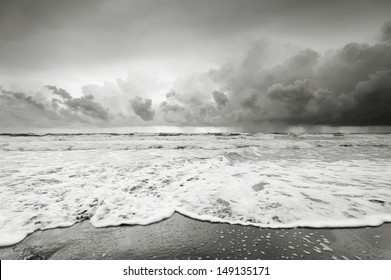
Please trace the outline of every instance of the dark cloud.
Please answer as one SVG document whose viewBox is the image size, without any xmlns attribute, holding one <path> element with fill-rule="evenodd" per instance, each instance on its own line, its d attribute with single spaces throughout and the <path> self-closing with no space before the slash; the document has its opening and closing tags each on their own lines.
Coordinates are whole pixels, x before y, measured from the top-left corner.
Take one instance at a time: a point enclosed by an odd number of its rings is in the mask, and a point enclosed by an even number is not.
<svg viewBox="0 0 391 280">
<path fill-rule="evenodd" d="M 319 64 L 319 68 L 315 77 L 314 80 L 320 88 L 321 87 L 326 88 L 339 93 L 352 91 L 358 82 L 367 80 L 370 75 L 378 71 L 389 69 L 391 68 L 391 45 L 381 44 L 371 45 L 365 44 L 351 43 L 327 55 Z"/>
<path fill-rule="evenodd" d="M 52 90 L 53 94 L 59 95 L 60 96 L 64 99 L 67 100 L 71 100 L 72 98 L 72 97 L 68 92 L 61 88 L 58 88 L 55 86 L 48 85 L 47 88 L 51 90 Z"/>
<path fill-rule="evenodd" d="M 309 80 L 298 80 L 291 84 L 286 86 L 279 84 L 275 84 L 268 88 L 264 97 L 257 104 L 257 109 L 249 112 L 249 116 L 241 116 L 257 121 L 272 121 L 284 122 L 288 124 L 333 124 L 339 116 L 341 108 L 340 100 L 334 93 L 328 90 L 314 87 Z"/>
<path fill-rule="evenodd" d="M 19 126 L 25 124 L 39 126 L 50 126 L 60 120 L 59 116 L 49 103 L 43 103 L 24 93 L 4 90 L 0 88 L 0 122 L 1 126 Z"/>
<path fill-rule="evenodd" d="M 163 117 L 165 121 L 169 123 L 180 124 L 187 124 L 192 121 L 192 118 L 189 112 L 188 113 L 185 107 L 177 104 L 169 104 L 169 103 L 165 101 L 160 104 L 161 112 L 163 113 Z"/>
<path fill-rule="evenodd" d="M 80 113 L 86 116 L 90 117 L 94 119 L 99 119 L 105 121 L 109 120 L 109 115 L 108 110 L 101 105 L 101 104 L 94 102 L 94 98 L 91 94 L 87 96 L 83 96 L 79 98 L 75 98 L 65 101 L 64 104 L 68 106 L 68 109 L 76 113 L 76 114 Z"/>
<path fill-rule="evenodd" d="M 328 51 L 324 56 L 310 49 L 305 49 L 279 65 L 266 70 L 260 65 L 250 67 L 251 71 L 243 71 L 243 66 L 248 61 L 259 61 L 258 54 L 254 52 L 249 51 L 241 63 L 227 64 L 209 72 L 211 79 L 215 81 L 229 100 L 229 109 L 233 114 L 225 114 L 232 122 L 241 123 L 250 122 L 255 123 L 279 121 L 289 124 L 363 125 L 391 125 L 390 89 L 391 53 L 391 45 L 382 43 L 372 45 L 366 44 L 350 43 L 339 49 Z"/>
<path fill-rule="evenodd" d="M 63 97 L 63 101 L 59 101 L 53 100 L 54 103 L 57 104 L 57 108 L 59 108 L 59 113 L 69 117 L 70 116 L 74 116 L 82 120 L 86 121 L 85 117 L 105 121 L 109 120 L 110 116 L 107 109 L 100 104 L 94 101 L 93 95 L 87 95 L 77 98 L 73 98 L 68 92 L 63 89 L 52 86 L 47 86 L 48 89 L 52 91 L 53 94 Z"/>
<path fill-rule="evenodd" d="M 391 20 L 385 22 L 381 29 L 380 41 L 383 42 L 387 43 L 391 43 Z"/>
<path fill-rule="evenodd" d="M 225 94 L 221 92 L 217 91 L 213 91 L 212 93 L 213 97 L 214 100 L 219 107 L 224 107 L 229 101 L 229 100 Z"/>
<path fill-rule="evenodd" d="M 138 96 L 135 97 L 135 98 L 130 101 L 130 104 L 131 108 L 135 114 L 139 116 L 142 120 L 146 121 L 150 121 L 154 119 L 155 112 L 152 108 L 152 100 L 150 99 L 144 99 Z"/>
<path fill-rule="evenodd" d="M 253 62 L 250 70 L 246 69 L 247 64 L 239 61 L 238 65 L 231 65 L 227 64 L 218 69 L 212 70 L 209 73 L 210 77 L 218 84 L 219 84 L 224 91 L 240 93 L 241 94 L 232 94 L 231 99 L 241 99 L 237 102 L 243 103 L 246 106 L 254 106 L 254 99 L 261 92 L 265 92 L 271 86 L 277 83 L 285 86 L 295 82 L 297 80 L 313 79 L 315 74 L 314 69 L 319 57 L 318 53 L 310 49 L 306 49 L 288 59 L 280 65 L 267 69 L 263 69 L 260 63 L 256 68 Z M 244 58 L 245 61 L 259 61 L 258 53 L 250 51 Z"/>
<path fill-rule="evenodd" d="M 0 113 L 1 126 L 8 126 L 12 125 L 19 126 L 44 126 L 63 125 L 75 123 L 97 123 L 110 121 L 111 117 L 107 109 L 100 104 L 94 101 L 94 99 L 91 95 L 74 98 L 67 92 L 63 89 L 52 86 L 45 87 L 50 90 L 49 95 L 42 92 L 32 95 L 21 92 L 14 92 L 1 89 L 0 94 L 0 101 L 1 115 Z M 60 99 L 51 97 L 54 95 L 60 96 Z"/>
<path fill-rule="evenodd" d="M 167 100 L 162 102 L 160 106 L 160 112 L 164 120 L 169 123 L 174 123 L 182 125 L 220 125 L 223 121 L 223 115 L 215 105 L 212 99 L 206 99 L 203 95 L 199 96 L 197 91 L 186 94 L 181 94 L 171 89 L 166 95 Z"/>
<path fill-rule="evenodd" d="M 266 67 L 264 62 L 268 55 L 267 44 L 264 40 L 250 41 L 249 47 L 240 60 L 236 58 L 199 75 L 191 75 L 187 78 L 179 79 L 172 85 L 173 89 L 164 95 L 163 90 L 156 95 L 159 84 L 152 85 L 151 79 L 144 80 L 151 86 L 139 87 L 133 83 L 135 79 L 127 79 L 101 85 L 84 85 L 82 97 L 74 97 L 63 89 L 47 85 L 47 92 L 32 94 L 22 92 L 1 90 L 0 101 L 1 110 L 0 115 L 1 125 L 17 125 L 18 123 L 36 125 L 53 125 L 71 123 L 107 123 L 114 126 L 120 122 L 134 124 L 138 118 L 151 124 L 204 125 L 255 125 L 270 122 L 305 125 L 391 125 L 391 65 L 390 22 L 386 22 L 381 30 L 380 42 L 371 44 L 353 42 L 328 51 L 322 54 L 307 47 L 284 61 L 275 65 Z"/>
<path fill-rule="evenodd" d="M 249 36 L 267 36 L 271 34 L 289 41 L 296 39 L 299 43 L 304 38 L 309 38 L 312 42 L 327 46 L 340 38 L 352 37 L 360 37 L 364 30 L 372 30 L 390 14 L 391 1 L 383 0 L 359 1 L 349 0 L 329 1 L 291 0 L 276 0 L 272 1 L 260 0 L 152 0 L 146 1 L 134 0 L 130 1 L 116 0 L 111 1 L 101 0 L 69 0 L 65 1 L 55 0 L 1 0 L 0 5 L 0 38 L 2 45 L 0 52 L 1 67 L 4 75 L 9 71 L 25 71 L 31 73 L 39 71 L 64 71 L 75 70 L 82 77 L 85 69 L 92 69 L 96 66 L 127 62 L 143 58 L 169 57 L 175 59 L 181 53 L 188 52 L 202 59 L 212 47 L 217 52 L 221 51 L 220 44 L 226 45 L 235 37 L 245 38 Z"/>
<path fill-rule="evenodd" d="M 349 103 L 347 107 L 343 112 L 343 117 L 341 121 L 345 122 L 345 124 L 364 125 L 391 125 L 391 69 L 379 71 L 369 76 L 368 80 L 360 82 L 356 85 L 354 91 L 341 98 L 347 99 Z"/>
<path fill-rule="evenodd" d="M 275 107 L 271 109 L 271 114 L 283 119 L 287 118 L 293 118 L 305 114 L 305 110 L 308 103 L 314 94 L 314 91 L 310 88 L 310 84 L 309 80 L 302 81 L 298 80 L 292 84 L 284 87 L 280 84 L 276 84 L 272 86 L 268 89 L 266 93 L 266 97 L 270 102 L 270 106 Z"/>
</svg>

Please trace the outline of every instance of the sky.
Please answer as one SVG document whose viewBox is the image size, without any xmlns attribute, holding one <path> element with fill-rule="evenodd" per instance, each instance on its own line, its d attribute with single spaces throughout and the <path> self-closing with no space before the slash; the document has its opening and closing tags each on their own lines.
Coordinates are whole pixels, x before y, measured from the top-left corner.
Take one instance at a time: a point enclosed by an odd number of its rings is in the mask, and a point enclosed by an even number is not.
<svg viewBox="0 0 391 280">
<path fill-rule="evenodd" d="M 258 127 L 273 125 L 298 126 L 391 126 L 391 1 L 374 0 L 370 1 L 356 0 L 326 1 L 288 0 L 264 1 L 260 0 L 69 0 L 0 0 L 0 130 L 69 127 L 113 127 L 157 126 Z"/>
</svg>

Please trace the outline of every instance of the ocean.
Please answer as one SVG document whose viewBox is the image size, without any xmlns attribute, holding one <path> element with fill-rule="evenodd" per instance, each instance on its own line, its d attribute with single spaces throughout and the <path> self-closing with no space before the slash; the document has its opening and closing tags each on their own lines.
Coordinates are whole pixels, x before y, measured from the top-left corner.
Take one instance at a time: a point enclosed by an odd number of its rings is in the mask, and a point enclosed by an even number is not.
<svg viewBox="0 0 391 280">
<path fill-rule="evenodd" d="M 0 247 L 17 243 L 36 230 L 70 226 L 80 221 L 89 220 L 94 227 L 102 227 L 137 224 L 144 225 L 164 220 L 177 212 L 192 218 L 207 221 L 275 228 L 308 227 L 351 227 L 374 226 L 391 221 L 391 147 L 390 134 L 273 134 L 251 133 L 136 133 L 122 134 L 108 133 L 94 134 L 1 134 L 0 139 Z"/>
</svg>

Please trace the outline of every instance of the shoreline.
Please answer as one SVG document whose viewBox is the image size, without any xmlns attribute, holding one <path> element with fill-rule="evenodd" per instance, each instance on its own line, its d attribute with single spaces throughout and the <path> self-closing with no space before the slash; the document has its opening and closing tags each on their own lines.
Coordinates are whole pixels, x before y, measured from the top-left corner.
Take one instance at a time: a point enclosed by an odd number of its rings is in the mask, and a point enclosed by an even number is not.
<svg viewBox="0 0 391 280">
<path fill-rule="evenodd" d="M 87 220 L 66 228 L 59 228 L 37 231 L 28 235 L 24 240 L 14 245 L 4 247 L 0 247 L 0 259 L 4 260 L 9 259 L 116 259 L 138 260 L 143 259 L 264 259 L 268 260 L 281 259 L 323 259 L 327 260 L 336 259 L 391 259 L 391 223 L 385 223 L 380 226 L 374 227 L 342 228 L 303 228 L 275 229 L 201 221 L 176 213 L 169 218 L 149 225 L 124 225 L 113 227 L 95 228 Z"/>
</svg>

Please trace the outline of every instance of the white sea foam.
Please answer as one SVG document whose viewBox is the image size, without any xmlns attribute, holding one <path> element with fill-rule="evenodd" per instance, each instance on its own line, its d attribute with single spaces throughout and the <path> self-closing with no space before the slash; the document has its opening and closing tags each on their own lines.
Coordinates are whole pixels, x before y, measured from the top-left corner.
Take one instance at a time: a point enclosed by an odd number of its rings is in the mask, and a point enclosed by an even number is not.
<svg viewBox="0 0 391 280">
<path fill-rule="evenodd" d="M 148 224 L 170 217 L 175 211 L 200 220 L 276 228 L 304 226 L 313 227 L 347 227 L 377 225 L 391 220 L 391 151 L 389 135 L 273 135 L 255 134 L 169 135 L 138 134 L 130 135 L 52 135 L 37 137 L 0 137 L 0 247 L 13 244 L 21 240 L 28 234 L 39 229 L 69 226 L 79 221 L 88 219 L 96 227 L 113 226 L 123 224 Z"/>
</svg>

